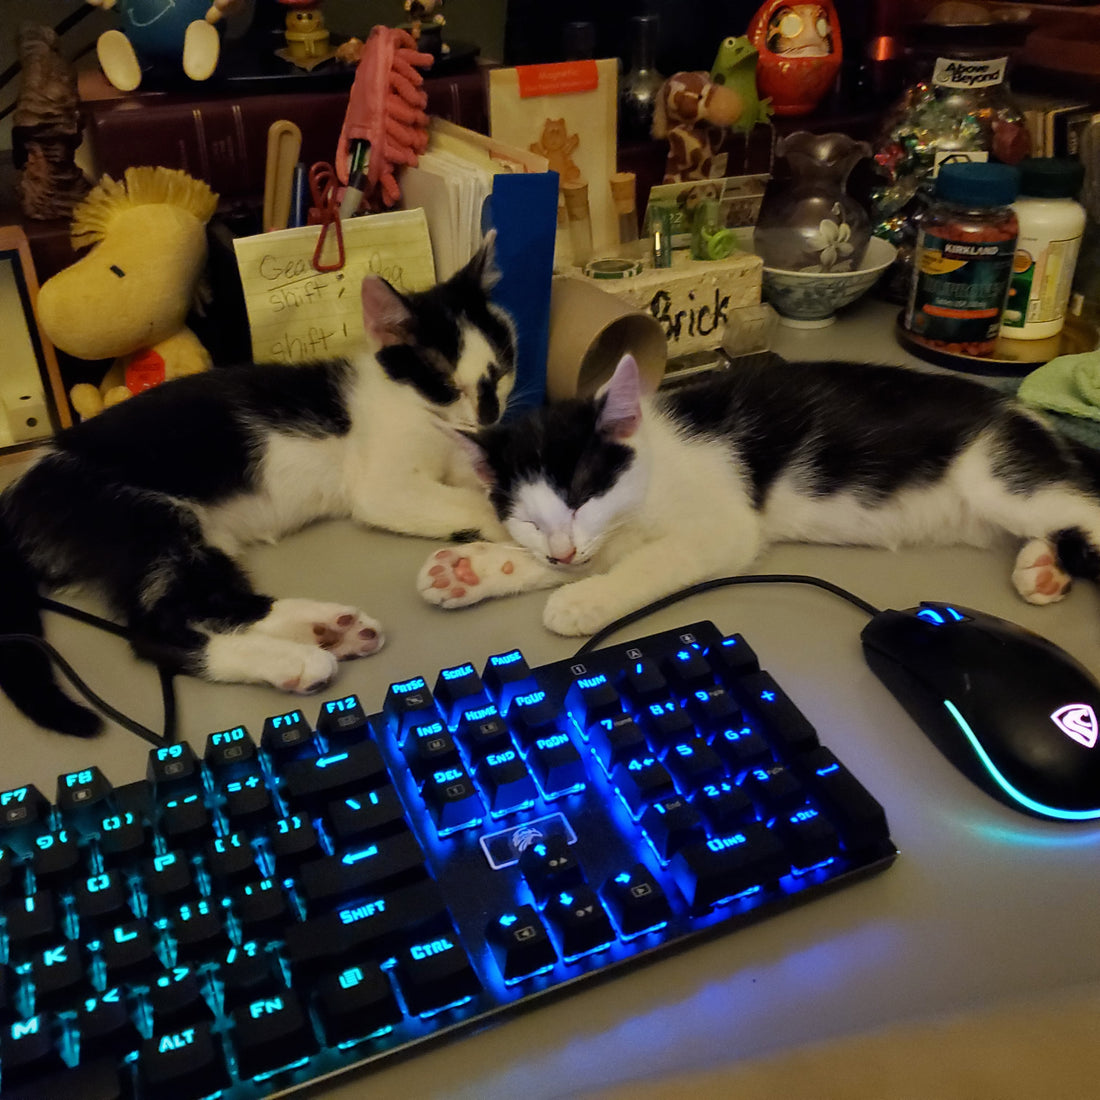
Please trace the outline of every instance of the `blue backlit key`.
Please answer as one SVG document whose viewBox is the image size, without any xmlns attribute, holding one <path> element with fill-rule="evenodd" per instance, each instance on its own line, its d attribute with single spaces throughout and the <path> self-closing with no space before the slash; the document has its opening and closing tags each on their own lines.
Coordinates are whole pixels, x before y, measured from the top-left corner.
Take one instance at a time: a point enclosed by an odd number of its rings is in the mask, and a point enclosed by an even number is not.
<svg viewBox="0 0 1100 1100">
<path fill-rule="evenodd" d="M 579 752 L 566 733 L 558 731 L 548 736 L 537 738 L 531 746 L 527 755 L 528 763 L 546 798 L 551 799 L 583 789 L 587 776 L 584 762 Z"/>
<path fill-rule="evenodd" d="M 623 713 L 622 701 L 618 692 L 603 672 L 592 675 L 578 677 L 567 691 L 565 704 L 581 731 L 586 731 L 593 724 L 605 719 L 611 719 Z"/>
<path fill-rule="evenodd" d="M 56 804 L 62 815 L 69 824 L 87 823 L 99 815 L 114 808 L 112 804 L 112 785 L 97 767 L 93 766 L 58 776 Z"/>
<path fill-rule="evenodd" d="M 128 908 L 129 891 L 125 880 L 117 870 L 110 870 L 82 878 L 76 884 L 73 893 L 74 905 L 83 930 L 94 927 L 98 924 L 112 924 L 133 915 Z"/>
<path fill-rule="evenodd" d="M 817 734 L 811 723 L 768 673 L 763 671 L 743 676 L 738 682 L 735 690 L 746 711 L 766 725 L 770 739 L 782 755 L 794 754 L 808 751 L 819 745 Z"/>
<path fill-rule="evenodd" d="M 55 1042 L 53 1017 L 47 1014 L 39 1013 L 28 1019 L 15 1021 L 5 1029 L 0 1039 L 3 1061 L 2 1066 L 4 1090 L 14 1089 L 40 1078 L 47 1074 L 65 1069 L 65 1063 Z"/>
<path fill-rule="evenodd" d="M 330 909 L 337 903 L 385 885 L 394 885 L 425 876 L 423 849 L 411 832 L 406 831 L 392 836 L 351 845 L 336 854 L 302 864 L 298 887 L 311 912 Z"/>
<path fill-rule="evenodd" d="M 778 816 L 774 824 L 775 834 L 782 839 L 788 850 L 795 870 L 803 870 L 818 866 L 838 853 L 840 849 L 839 835 L 831 822 L 812 806 L 806 805 L 792 811 Z"/>
<path fill-rule="evenodd" d="M 229 946 L 229 940 L 224 921 L 228 914 L 226 908 L 219 900 L 212 898 L 201 898 L 195 901 L 182 903 L 167 916 L 166 925 L 170 932 L 177 960 L 182 962 L 212 958 L 225 952 Z"/>
<path fill-rule="evenodd" d="M 701 737 L 692 737 L 675 743 L 663 754 L 663 761 L 681 792 L 691 794 L 710 783 L 722 780 L 726 775 L 725 766 L 718 754 Z"/>
<path fill-rule="evenodd" d="M 25 785 L 0 792 L 0 830 L 12 831 L 47 827 L 50 805 L 48 801 L 34 785 Z"/>
<path fill-rule="evenodd" d="M 431 938 L 418 941 L 398 953 L 395 973 L 409 1011 L 418 1015 L 429 1015 L 474 996 L 481 990 L 481 984 L 456 933 L 452 930 Z"/>
<path fill-rule="evenodd" d="M 663 889 L 645 865 L 636 863 L 610 876 L 599 890 L 600 896 L 621 934 L 628 938 L 661 928 L 671 919 L 673 914 L 668 898 Z"/>
<path fill-rule="evenodd" d="M 520 905 L 489 921 L 486 930 L 486 937 L 504 981 L 510 984 L 543 972 L 553 967 L 557 961 L 557 954 L 544 925 L 534 908 L 529 905 Z"/>
<path fill-rule="evenodd" d="M 544 908 L 544 915 L 559 939 L 563 960 L 568 962 L 585 955 L 608 948 L 617 939 L 609 917 L 596 892 L 586 884 L 560 890 L 549 897 Z"/>
<path fill-rule="evenodd" d="M 488 754 L 502 752 L 513 745 L 508 727 L 494 704 L 463 711 L 456 729 L 456 736 L 468 753 L 472 760 L 479 760 Z"/>
<path fill-rule="evenodd" d="M 331 799 L 346 791 L 369 789 L 389 780 L 385 765 L 377 746 L 371 741 L 364 741 L 311 759 L 291 762 L 283 769 L 284 793 L 290 801 L 308 805 Z"/>
<path fill-rule="evenodd" d="M 663 702 L 653 703 L 639 713 L 639 723 L 653 751 L 660 756 L 668 747 L 677 742 L 696 735 L 696 730 L 690 715 L 676 702 L 668 700 Z"/>
<path fill-rule="evenodd" d="M 310 747 L 314 732 L 299 709 L 270 717 L 265 720 L 261 734 L 261 748 L 277 761 L 294 758 Z"/>
<path fill-rule="evenodd" d="M 647 805 L 662 797 L 676 792 L 672 777 L 665 765 L 651 755 L 630 760 L 615 766 L 612 775 L 612 780 L 623 799 L 635 817 L 639 817 Z"/>
<path fill-rule="evenodd" d="M 411 726 L 431 723 L 440 716 L 433 697 L 422 676 L 390 684 L 382 710 L 386 730 L 400 746 Z"/>
<path fill-rule="evenodd" d="M 203 761 L 207 767 L 216 770 L 233 770 L 255 758 L 257 750 L 255 743 L 244 726 L 237 726 L 207 735 L 203 756 Z"/>
<path fill-rule="evenodd" d="M 204 997 L 199 972 L 187 966 L 176 966 L 150 980 L 146 996 L 153 1019 L 153 1030 L 158 1031 L 166 1030 L 204 1019 L 212 1019 L 212 1012 L 209 1004 Z"/>
<path fill-rule="evenodd" d="M 712 837 L 705 841 L 685 846 L 672 859 L 670 868 L 679 888 L 692 909 L 699 913 L 711 906 L 766 889 L 791 870 L 783 846 L 773 833 L 761 823 L 755 822 L 746 825 L 735 833 Z"/>
<path fill-rule="evenodd" d="M 819 747 L 798 758 L 795 767 L 813 781 L 813 797 L 827 812 L 840 833 L 844 846 L 852 851 L 870 848 L 883 842 L 889 833 L 886 816 L 882 806 L 837 758 L 828 748 Z"/>
<path fill-rule="evenodd" d="M 440 720 L 431 723 L 412 727 L 406 736 L 403 751 L 410 770 L 422 782 L 432 771 L 461 764 L 458 749 L 454 739 Z"/>
<path fill-rule="evenodd" d="M 543 903 L 552 895 L 564 889 L 578 886 L 585 882 L 585 874 L 571 846 L 563 835 L 554 835 L 529 845 L 522 850 L 519 857 L 519 868 L 538 903 Z"/>
<path fill-rule="evenodd" d="M 82 1050 L 123 1055 L 136 1050 L 141 1045 L 142 1037 L 133 1021 L 124 990 L 121 986 L 114 986 L 94 996 L 90 996 L 81 1001 L 77 1009 L 76 1024 L 80 1037 Z"/>
<path fill-rule="evenodd" d="M 743 824 L 757 819 L 758 815 L 754 802 L 740 787 L 727 779 L 715 783 L 705 785 L 692 796 L 691 802 L 704 818 L 711 833 L 719 835 L 735 831 Z"/>
<path fill-rule="evenodd" d="M 619 683 L 624 693 L 636 709 L 647 708 L 650 704 L 659 702 L 669 697 L 669 685 L 664 675 L 653 660 L 645 657 L 628 663 L 622 673 Z"/>
<path fill-rule="evenodd" d="M 504 653 L 490 656 L 482 672 L 482 681 L 491 698 L 496 704 L 501 713 L 507 715 L 513 700 L 517 695 L 531 693 L 536 687 L 536 682 L 523 655 L 517 648 Z"/>
<path fill-rule="evenodd" d="M 368 728 L 367 717 L 357 696 L 349 695 L 340 699 L 328 701 L 321 705 L 317 721 L 317 731 L 327 742 L 330 748 L 345 745 L 359 741 L 366 735 Z"/>
<path fill-rule="evenodd" d="M 537 739 L 550 737 L 562 732 L 559 708 L 543 691 L 538 690 L 515 696 L 507 716 L 509 725 L 513 731 L 519 747 L 525 750 L 530 748 Z"/>
<path fill-rule="evenodd" d="M 172 745 L 150 750 L 147 766 L 147 779 L 152 784 L 158 799 L 168 794 L 182 790 L 197 791 L 201 786 L 201 775 L 198 761 L 191 746 L 186 742 L 179 742 Z"/>
<path fill-rule="evenodd" d="M 667 863 L 676 852 L 688 844 L 705 839 L 705 832 L 703 818 L 695 807 L 691 805 L 685 796 L 677 794 L 657 800 L 645 808 L 640 819 L 640 824 L 659 858 Z"/>
<path fill-rule="evenodd" d="M 142 1043 L 137 1063 L 137 1068 L 143 1096 L 154 1097 L 158 1100 L 189 1100 L 213 1094 L 229 1084 L 230 1078 L 223 1058 L 221 1045 L 214 1036 L 209 1022 L 204 1021 L 176 1030 L 157 1033 Z"/>
<path fill-rule="evenodd" d="M 80 859 L 80 852 L 75 837 L 66 829 L 62 829 L 57 832 L 41 834 L 35 838 L 32 848 L 32 864 L 37 880 L 43 883 L 70 878 L 76 874 Z"/>
<path fill-rule="evenodd" d="M 728 686 L 735 682 L 741 677 L 759 671 L 759 662 L 757 656 L 742 635 L 736 633 L 727 636 L 707 648 L 708 660 L 720 679 Z"/>
<path fill-rule="evenodd" d="M 112 985 L 122 981 L 134 980 L 160 966 L 156 954 L 156 940 L 153 928 L 149 921 L 142 917 L 116 924 L 106 931 L 98 942 L 100 955 L 105 971 L 107 983 Z"/>
<path fill-rule="evenodd" d="M 624 714 L 617 717 L 602 720 L 588 729 L 590 747 L 605 769 L 609 775 L 617 765 L 650 754 L 648 745 L 640 728 L 630 716 Z"/>
<path fill-rule="evenodd" d="M 661 667 L 673 687 L 682 695 L 689 694 L 698 688 L 710 686 L 713 681 L 713 671 L 702 651 L 698 646 L 689 644 L 678 648 L 663 659 Z"/>
<path fill-rule="evenodd" d="M 336 973 L 326 976 L 317 986 L 315 1001 L 318 1015 L 329 1041 L 335 1044 L 355 1042 L 401 1022 L 403 1016 L 386 973 L 373 961 L 366 960 L 356 963 L 351 963 Z"/>
<path fill-rule="evenodd" d="M 532 805 L 538 791 L 526 765 L 513 748 L 508 748 L 501 752 L 488 754 L 476 767 L 477 780 L 488 799 L 490 811 L 495 817 Z"/>
<path fill-rule="evenodd" d="M 474 826 L 480 823 L 484 816 L 484 805 L 469 775 L 461 765 L 454 765 L 430 772 L 420 790 L 432 819 L 440 835 L 446 835 L 457 830 Z"/>
<path fill-rule="evenodd" d="M 337 840 L 346 841 L 362 837 L 382 837 L 405 831 L 407 827 L 404 807 L 392 785 L 387 784 L 376 789 L 354 793 L 330 802 L 327 807 L 325 816 L 330 824 L 332 836 Z"/>
<path fill-rule="evenodd" d="M 305 860 L 316 858 L 323 854 L 315 825 L 308 816 L 294 814 L 276 820 L 266 828 L 268 849 L 280 874 L 287 874 Z"/>
<path fill-rule="evenodd" d="M 317 1051 L 317 1042 L 308 1019 L 297 997 L 289 991 L 281 991 L 274 994 L 257 998 L 235 1009 L 231 1015 L 234 1027 L 233 1038 L 239 1070 L 243 1077 L 252 1077 L 296 1062 Z"/>
<path fill-rule="evenodd" d="M 36 955 L 32 962 L 30 971 L 35 990 L 35 1004 L 37 1009 L 55 1008 L 62 1004 L 80 999 L 93 992 L 85 972 L 86 964 L 81 945 L 77 943 L 63 942 L 47 948 Z"/>
<path fill-rule="evenodd" d="M 754 767 L 769 765 L 774 763 L 774 757 L 768 744 L 758 731 L 748 724 L 727 727 L 719 731 L 710 741 L 711 746 L 725 763 L 731 775 L 736 776 Z"/>
<path fill-rule="evenodd" d="M 433 690 L 433 695 L 445 721 L 452 724 L 467 710 L 475 710 L 488 704 L 489 698 L 481 679 L 471 664 L 465 663 L 439 671 Z"/>
</svg>

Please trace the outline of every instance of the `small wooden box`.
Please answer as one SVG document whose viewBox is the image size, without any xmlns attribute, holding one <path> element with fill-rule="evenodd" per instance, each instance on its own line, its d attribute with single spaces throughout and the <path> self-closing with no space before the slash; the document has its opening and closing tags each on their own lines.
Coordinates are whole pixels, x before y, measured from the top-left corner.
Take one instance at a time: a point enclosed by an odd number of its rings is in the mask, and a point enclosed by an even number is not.
<svg viewBox="0 0 1100 1100">
<path fill-rule="evenodd" d="M 684 251 L 674 253 L 673 266 L 668 268 L 647 268 L 635 277 L 599 280 L 599 287 L 634 307 L 652 315 L 664 330 L 670 358 L 701 350 L 717 348 L 721 343 L 724 329 L 731 310 L 761 302 L 762 259 L 754 254 L 736 251 L 722 260 L 700 261 L 690 259 Z"/>
</svg>

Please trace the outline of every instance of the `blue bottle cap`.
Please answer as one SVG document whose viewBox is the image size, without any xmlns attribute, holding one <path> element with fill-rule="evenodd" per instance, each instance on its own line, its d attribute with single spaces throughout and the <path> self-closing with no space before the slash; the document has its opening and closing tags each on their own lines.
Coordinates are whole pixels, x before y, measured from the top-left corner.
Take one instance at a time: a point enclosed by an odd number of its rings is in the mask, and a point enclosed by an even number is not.
<svg viewBox="0 0 1100 1100">
<path fill-rule="evenodd" d="M 936 197 L 945 201 L 975 207 L 987 207 L 1009 205 L 1017 198 L 1019 191 L 1019 173 L 1016 168 L 1005 164 L 986 162 L 954 162 L 941 165 L 936 179 L 935 190 Z"/>
</svg>

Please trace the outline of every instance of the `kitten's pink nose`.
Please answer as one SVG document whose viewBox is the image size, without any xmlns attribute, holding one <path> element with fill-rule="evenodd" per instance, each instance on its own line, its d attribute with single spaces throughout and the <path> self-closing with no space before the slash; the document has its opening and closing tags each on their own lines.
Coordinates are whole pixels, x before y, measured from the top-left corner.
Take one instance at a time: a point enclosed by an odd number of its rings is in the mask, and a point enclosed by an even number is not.
<svg viewBox="0 0 1100 1100">
<path fill-rule="evenodd" d="M 575 547 L 571 547 L 565 552 L 559 552 L 549 560 L 554 563 L 567 564 L 571 563 L 575 556 L 576 552 Z"/>
</svg>

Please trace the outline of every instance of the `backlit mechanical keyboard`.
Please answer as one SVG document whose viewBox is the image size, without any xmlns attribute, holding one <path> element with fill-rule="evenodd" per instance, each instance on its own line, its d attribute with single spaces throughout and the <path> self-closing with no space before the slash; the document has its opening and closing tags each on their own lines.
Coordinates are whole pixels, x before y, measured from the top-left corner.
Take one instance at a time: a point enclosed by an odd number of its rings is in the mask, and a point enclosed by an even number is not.
<svg viewBox="0 0 1100 1100">
<path fill-rule="evenodd" d="M 94 766 L 61 775 L 52 802 L 32 785 L 0 792 L 0 1088 L 5 1096 L 188 1100 L 209 1095 L 238 1100 L 281 1093 L 439 1035 L 701 935 L 736 927 L 884 867 L 896 856 L 882 807 L 828 748 L 741 638 L 701 622 L 531 670 L 519 650 L 492 656 L 479 674 L 469 663 L 390 685 L 380 712 L 368 715 L 355 695 L 323 703 L 314 726 L 297 710 L 208 735 L 201 757 L 186 742 L 151 750 L 145 780 L 116 787 Z"/>
</svg>

